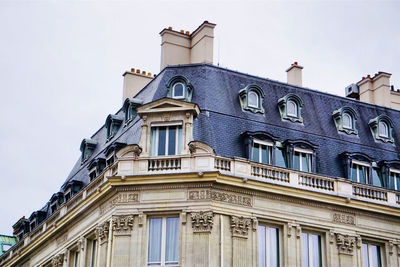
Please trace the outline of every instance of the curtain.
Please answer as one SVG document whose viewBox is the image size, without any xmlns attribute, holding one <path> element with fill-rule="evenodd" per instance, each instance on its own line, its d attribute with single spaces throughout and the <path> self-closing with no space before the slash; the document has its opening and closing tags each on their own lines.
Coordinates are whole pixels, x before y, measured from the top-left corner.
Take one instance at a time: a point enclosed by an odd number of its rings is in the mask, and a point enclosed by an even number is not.
<svg viewBox="0 0 400 267">
<path fill-rule="evenodd" d="M 309 243 L 308 237 L 309 237 L 307 233 L 302 233 L 302 266 L 304 267 L 308 267 L 309 265 L 309 250 L 308 241 Z"/>
<path fill-rule="evenodd" d="M 266 227 L 264 226 L 258 226 L 258 242 L 259 260 L 259 267 L 266 267 Z"/>
<path fill-rule="evenodd" d="M 176 153 L 177 154 L 179 154 L 177 155 L 181 154 L 182 148 L 182 126 L 178 126 L 178 149 Z"/>
<path fill-rule="evenodd" d="M 165 254 L 165 258 L 166 264 L 171 263 L 178 263 L 178 254 L 179 232 L 179 218 L 167 218 L 166 225 L 166 241 Z"/>
<path fill-rule="evenodd" d="M 270 227 L 269 230 L 269 267 L 278 267 L 279 265 L 279 246 L 278 230 L 279 229 Z"/>
<path fill-rule="evenodd" d="M 152 135 L 151 150 L 151 156 L 156 156 L 156 129 L 158 129 L 154 127 L 150 130 L 152 131 Z"/>
<path fill-rule="evenodd" d="M 149 235 L 148 256 L 148 261 L 149 265 L 160 265 L 161 263 L 161 248 L 162 226 L 162 218 L 152 218 L 150 219 L 149 228 Z"/>
</svg>

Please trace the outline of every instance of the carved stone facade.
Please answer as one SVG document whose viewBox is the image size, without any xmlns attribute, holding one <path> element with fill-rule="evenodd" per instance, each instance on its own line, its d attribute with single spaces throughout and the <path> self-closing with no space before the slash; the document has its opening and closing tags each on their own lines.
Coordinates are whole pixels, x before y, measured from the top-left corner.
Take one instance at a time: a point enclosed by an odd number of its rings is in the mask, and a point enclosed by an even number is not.
<svg viewBox="0 0 400 267">
<path fill-rule="evenodd" d="M 116 234 L 126 234 L 131 232 L 133 228 L 134 216 L 132 215 L 116 215 L 118 216 L 113 216 L 112 221 L 113 230 L 114 230 Z"/>
<path fill-rule="evenodd" d="M 61 267 L 63 266 L 64 258 L 64 254 L 62 253 L 54 257 L 51 261 L 52 267 Z"/>
<path fill-rule="evenodd" d="M 252 224 L 251 222 L 251 218 L 239 217 L 235 216 L 231 216 L 231 222 L 230 227 L 231 225 L 232 236 L 237 237 L 247 238 L 248 237 L 248 233 Z"/>
<path fill-rule="evenodd" d="M 336 235 L 336 242 L 339 252 L 339 254 L 344 254 L 353 255 L 354 250 L 356 243 L 356 237 L 338 233 Z"/>
<path fill-rule="evenodd" d="M 223 202 L 250 207 L 252 206 L 252 202 L 251 197 L 243 195 L 232 193 L 228 193 L 215 190 L 191 190 L 193 191 L 189 191 L 189 200 L 211 200 Z"/>
<path fill-rule="evenodd" d="M 193 232 L 196 233 L 200 233 L 211 232 L 213 225 L 214 216 L 212 211 L 209 211 L 205 212 L 201 211 L 199 212 L 192 212 L 191 215 L 192 224 Z"/>
<path fill-rule="evenodd" d="M 109 231 L 109 227 L 110 223 L 107 221 L 101 224 L 97 227 L 97 235 L 100 242 L 101 243 L 107 242 L 108 241 Z"/>
</svg>

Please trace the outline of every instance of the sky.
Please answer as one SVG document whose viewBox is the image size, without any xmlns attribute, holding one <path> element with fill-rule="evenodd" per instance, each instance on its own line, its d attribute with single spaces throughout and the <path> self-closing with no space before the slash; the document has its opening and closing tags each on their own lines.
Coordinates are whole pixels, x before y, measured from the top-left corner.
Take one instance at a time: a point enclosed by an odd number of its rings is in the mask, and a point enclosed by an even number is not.
<svg viewBox="0 0 400 267">
<path fill-rule="evenodd" d="M 0 0 L 0 195 L 0 234 L 12 235 L 12 225 L 22 216 L 29 217 L 32 212 L 44 206 L 53 194 L 58 191 L 80 155 L 79 146 L 83 138 L 88 138 L 103 125 L 108 114 L 115 113 L 122 105 L 123 73 L 131 68 L 137 68 L 153 73 L 160 72 L 160 31 L 170 26 L 177 30 L 193 31 L 205 20 L 216 23 L 214 45 L 214 64 L 242 72 L 286 82 L 286 70 L 295 60 L 303 67 L 303 86 L 337 95 L 344 96 L 344 88 L 348 85 L 359 81 L 361 77 L 381 71 L 392 73 L 391 83 L 399 90 L 400 82 L 400 2 L 380 1 L 209 1 L 196 2 L 182 1 L 12 1 Z"/>
</svg>

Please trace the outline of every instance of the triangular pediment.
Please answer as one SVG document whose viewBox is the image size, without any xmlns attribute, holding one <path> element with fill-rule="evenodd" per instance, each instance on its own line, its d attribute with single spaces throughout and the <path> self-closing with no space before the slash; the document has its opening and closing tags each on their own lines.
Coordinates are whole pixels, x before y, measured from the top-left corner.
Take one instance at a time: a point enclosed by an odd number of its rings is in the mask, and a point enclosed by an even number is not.
<svg viewBox="0 0 400 267">
<path fill-rule="evenodd" d="M 137 113 L 142 115 L 148 113 L 171 112 L 187 111 L 195 113 L 193 114 L 197 116 L 200 112 L 199 108 L 197 104 L 183 101 L 169 98 L 163 98 L 158 100 L 148 103 L 137 108 Z"/>
</svg>

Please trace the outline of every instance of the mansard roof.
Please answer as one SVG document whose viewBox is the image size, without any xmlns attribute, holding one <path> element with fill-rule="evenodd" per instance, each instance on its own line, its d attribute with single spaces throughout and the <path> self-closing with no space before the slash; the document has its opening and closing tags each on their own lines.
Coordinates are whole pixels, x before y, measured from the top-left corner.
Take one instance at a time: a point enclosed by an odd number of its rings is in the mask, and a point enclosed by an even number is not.
<svg viewBox="0 0 400 267">
<path fill-rule="evenodd" d="M 167 94 L 167 84 L 174 76 L 183 76 L 193 85 L 193 96 L 191 103 L 197 104 L 200 112 L 194 122 L 193 132 L 194 140 L 208 144 L 219 155 L 230 157 L 245 157 L 246 151 L 241 134 L 245 132 L 262 132 L 272 136 L 282 143 L 298 140 L 306 140 L 316 147 L 317 163 L 317 173 L 335 177 L 345 177 L 341 159 L 341 154 L 356 152 L 374 156 L 377 161 L 387 161 L 398 160 L 400 156 L 400 141 L 397 135 L 400 131 L 400 111 L 322 92 L 230 70 L 207 64 L 192 64 L 167 67 L 134 97 L 143 101 L 143 105 L 165 98 Z M 130 145 L 139 143 L 142 121 L 138 115 L 133 121 L 124 127 L 120 127 L 112 140 L 107 140 L 106 128 L 102 126 L 90 139 L 97 143 L 92 155 L 84 164 L 79 158 L 62 186 L 61 192 L 70 181 L 81 181 L 85 187 L 90 181 L 87 165 L 95 158 L 106 158 L 107 153 L 115 143 Z M 255 85 L 261 88 L 265 97 L 263 102 L 264 114 L 258 114 L 241 110 L 239 99 L 239 91 L 249 85 Z M 293 94 L 301 98 L 304 105 L 301 112 L 304 120 L 302 124 L 282 120 L 278 108 L 279 99 L 289 94 Z M 357 122 L 358 136 L 342 134 L 337 131 L 332 115 L 333 111 L 343 107 L 351 107 L 359 116 Z M 394 144 L 375 141 L 371 133 L 368 122 L 380 115 L 388 116 L 393 122 Z M 122 108 L 114 115 L 124 117 Z"/>
</svg>

